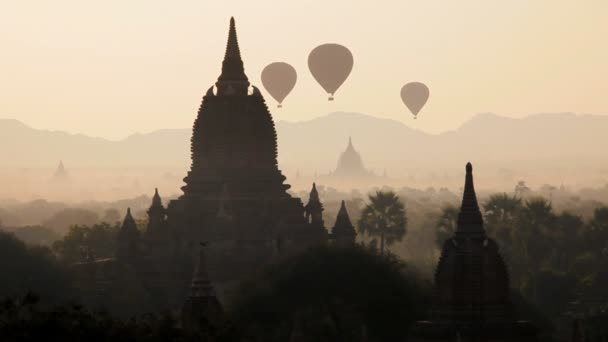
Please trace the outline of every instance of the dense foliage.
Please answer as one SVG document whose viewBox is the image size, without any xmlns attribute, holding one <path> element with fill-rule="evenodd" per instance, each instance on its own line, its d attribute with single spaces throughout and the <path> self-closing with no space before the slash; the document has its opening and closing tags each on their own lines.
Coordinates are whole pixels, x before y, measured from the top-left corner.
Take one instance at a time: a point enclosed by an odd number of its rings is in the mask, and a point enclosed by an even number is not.
<svg viewBox="0 0 608 342">
<path fill-rule="evenodd" d="M 90 226 L 82 226 L 78 225 L 72 226 L 64 237 L 53 244 L 53 250 L 63 261 L 68 263 L 81 262 L 93 259 L 100 259 L 113 257 L 116 251 L 118 234 L 120 227 L 118 224 L 114 225 L 110 225 L 106 223 L 103 223 Z"/>
<path fill-rule="evenodd" d="M 73 293 L 71 289 L 69 275 L 63 266 L 58 262 L 49 248 L 38 246 L 28 246 L 11 234 L 0 231 L 0 273 L 2 277 L 0 284 L 0 298 L 9 297 L 19 297 L 30 291 L 40 294 L 48 303 L 56 303 L 70 298 Z"/>
<path fill-rule="evenodd" d="M 301 335 L 303 340 L 326 341 L 355 341 L 361 339 L 362 334 L 369 336 L 370 340 L 385 341 L 403 340 L 411 323 L 425 313 L 424 299 L 428 297 L 429 284 L 422 284 L 415 273 L 392 256 L 382 256 L 359 246 L 328 246 L 324 245 L 304 251 L 267 268 L 259 277 L 244 285 L 235 309 L 235 322 L 243 329 L 243 333 L 256 341 L 286 341 L 293 335 Z"/>
<path fill-rule="evenodd" d="M 91 342 L 120 341 L 136 341 L 155 342 L 166 341 L 201 342 L 209 340 L 205 336 L 190 335 L 179 329 L 178 324 L 170 313 L 150 314 L 125 321 L 116 319 L 103 312 L 91 312 L 79 305 L 65 305 L 48 309 L 40 307 L 38 298 L 35 294 L 28 293 L 18 300 L 7 299 L 0 302 L 0 335 L 3 341 L 7 342 L 28 341 L 87 341 Z"/>
</svg>

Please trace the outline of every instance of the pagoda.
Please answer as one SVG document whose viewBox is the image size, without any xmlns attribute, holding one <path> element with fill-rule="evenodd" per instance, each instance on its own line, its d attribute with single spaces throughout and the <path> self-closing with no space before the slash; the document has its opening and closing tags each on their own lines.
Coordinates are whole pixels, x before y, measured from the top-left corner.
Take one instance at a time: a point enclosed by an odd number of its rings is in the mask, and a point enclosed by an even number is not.
<svg viewBox="0 0 608 342">
<path fill-rule="evenodd" d="M 458 219 L 455 235 L 444 243 L 441 256 L 436 270 L 432 304 L 429 320 L 417 322 L 412 333 L 412 341 L 484 341 L 519 342 L 536 341 L 536 330 L 528 321 L 518 321 L 510 299 L 510 289 L 508 272 L 496 242 L 487 237 L 473 184 L 472 164 L 468 163 L 466 167 L 466 178 L 462 203 Z"/>
<path fill-rule="evenodd" d="M 198 241 L 210 241 L 207 254 L 209 276 L 213 280 L 220 297 L 230 288 L 249 273 L 256 270 L 286 248 L 326 240 L 327 233 L 324 227 L 314 227 L 305 219 L 303 201 L 288 194 L 289 185 L 284 183 L 286 178 L 277 167 L 277 137 L 273 120 L 263 97 L 258 88 L 251 85 L 245 73 L 237 38 L 234 18 L 231 18 L 227 44 L 221 72 L 214 86 L 209 88 L 203 98 L 193 128 L 191 143 L 191 168 L 184 180 L 183 195 L 169 203 L 166 210 L 167 225 L 173 237 L 174 256 L 185 265 L 187 259 L 192 266 L 196 257 L 195 249 Z M 184 267 L 184 271 L 180 278 L 187 279 L 191 274 L 191 268 Z"/>
<path fill-rule="evenodd" d="M 373 178 L 374 174 L 366 169 L 363 163 L 362 157 L 358 151 L 354 148 L 351 137 L 349 137 L 348 145 L 345 150 L 340 156 L 335 171 L 330 175 L 334 177 L 345 178 Z"/>
</svg>

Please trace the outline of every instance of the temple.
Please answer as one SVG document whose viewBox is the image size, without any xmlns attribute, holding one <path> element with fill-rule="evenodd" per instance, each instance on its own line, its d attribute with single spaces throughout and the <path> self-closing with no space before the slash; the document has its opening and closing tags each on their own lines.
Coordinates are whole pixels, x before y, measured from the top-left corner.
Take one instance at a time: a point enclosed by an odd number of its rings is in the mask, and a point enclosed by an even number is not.
<svg viewBox="0 0 608 342">
<path fill-rule="evenodd" d="M 54 173 L 53 176 L 53 180 L 57 181 L 61 181 L 65 180 L 69 178 L 69 174 L 65 167 L 63 163 L 63 161 L 60 161 L 57 168 Z"/>
<path fill-rule="evenodd" d="M 517 320 L 510 298 L 510 289 L 508 272 L 496 242 L 486 236 L 482 217 L 478 204 L 473 182 L 472 166 L 469 162 L 466 167 L 466 178 L 462 203 L 457 222 L 457 228 L 454 236 L 445 242 L 435 275 L 432 307 L 429 320 L 417 322 L 412 333 L 412 341 L 491 341 L 518 342 L 536 341 L 536 330 L 529 322 Z"/>
<path fill-rule="evenodd" d="M 337 242 L 344 243 L 355 243 L 356 236 L 357 234 L 353 225 L 351 222 L 349 215 L 346 208 L 345 201 L 341 201 L 341 206 L 337 215 L 336 221 L 332 229 L 332 239 Z"/>
<path fill-rule="evenodd" d="M 77 287 L 95 290 L 83 294 L 85 302 L 104 303 L 121 291 L 116 286 L 127 282 L 140 284 L 147 299 L 124 307 L 136 309 L 144 302 L 156 309 L 183 310 L 184 325 L 193 331 L 200 318 L 194 316 L 200 306 L 214 305 L 216 300 L 224 310 L 229 308 L 239 282 L 282 254 L 312 245 L 328 241 L 330 237 L 322 219 L 323 207 L 314 183 L 307 204 L 287 193 L 289 186 L 277 164 L 277 137 L 273 120 L 262 95 L 258 89 L 250 84 L 245 73 L 237 38 L 235 21 L 231 18 L 225 55 L 220 76 L 204 95 L 193 126 L 191 142 L 191 167 L 184 180 L 183 195 L 164 206 L 157 188 L 147 213 L 148 221 L 140 236 L 136 222 L 128 209 L 117 243 L 116 258 L 79 263 L 76 267 L 79 276 Z M 205 241 L 206 246 L 204 253 L 199 246 L 200 241 Z M 220 311 L 216 308 L 208 308 L 215 316 Z M 195 266 L 197 270 L 192 281 Z"/>
<path fill-rule="evenodd" d="M 342 178 L 354 178 L 358 179 L 375 178 L 376 176 L 365 168 L 362 158 L 358 151 L 356 151 L 353 145 L 351 136 L 349 138 L 348 145 L 344 152 L 340 156 L 335 170 L 330 176 Z"/>
<path fill-rule="evenodd" d="M 238 42 L 234 19 L 231 19 L 226 50 L 221 72 L 215 85 L 209 88 L 204 96 L 194 123 L 191 141 L 192 166 L 184 179 L 183 196 L 167 204 L 166 219 L 168 228 L 175 235 L 174 250 L 178 258 L 182 258 L 184 263 L 196 257 L 194 251 L 199 241 L 208 241 L 209 274 L 214 281 L 220 297 L 225 298 L 243 276 L 264 264 L 280 253 L 280 249 L 326 240 L 327 231 L 315 221 L 311 223 L 305 219 L 302 201 L 289 195 L 286 190 L 291 186 L 284 183 L 285 179 L 277 165 L 277 137 L 273 120 L 263 97 L 257 87 L 251 86 L 245 73 Z"/>
</svg>

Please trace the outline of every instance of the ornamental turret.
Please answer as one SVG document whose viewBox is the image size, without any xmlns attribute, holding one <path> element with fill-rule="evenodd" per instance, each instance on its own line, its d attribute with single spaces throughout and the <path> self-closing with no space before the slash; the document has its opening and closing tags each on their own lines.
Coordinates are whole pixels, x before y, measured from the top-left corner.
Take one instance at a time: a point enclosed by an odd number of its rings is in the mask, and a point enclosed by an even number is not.
<svg viewBox="0 0 608 342">
<path fill-rule="evenodd" d="M 118 235 L 118 240 L 117 259 L 120 261 L 132 261 L 139 257 L 140 249 L 140 234 L 135 221 L 132 216 L 130 208 L 128 208 Z"/>
<path fill-rule="evenodd" d="M 319 196 L 315 183 L 313 183 L 308 202 L 304 208 L 307 221 L 314 226 L 318 226 L 323 227 L 324 225 L 322 214 L 324 209 Z"/>
<path fill-rule="evenodd" d="M 182 309 L 182 324 L 184 329 L 191 332 L 207 332 L 220 325 L 223 318 L 223 309 L 217 297 L 207 271 L 207 263 L 204 250 L 206 243 L 201 243 L 198 260 L 192 281 L 190 293 Z"/>
<path fill-rule="evenodd" d="M 345 201 L 341 201 L 341 206 L 337 215 L 336 221 L 332 229 L 332 237 L 335 242 L 342 243 L 354 243 L 357 235 L 346 208 Z"/>
</svg>

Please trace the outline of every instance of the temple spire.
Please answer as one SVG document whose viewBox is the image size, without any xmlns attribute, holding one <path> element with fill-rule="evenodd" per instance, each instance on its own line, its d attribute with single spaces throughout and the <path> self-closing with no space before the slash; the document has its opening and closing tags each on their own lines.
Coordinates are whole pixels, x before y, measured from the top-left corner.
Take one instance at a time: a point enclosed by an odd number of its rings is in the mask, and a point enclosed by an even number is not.
<svg viewBox="0 0 608 342">
<path fill-rule="evenodd" d="M 306 216 L 307 221 L 312 224 L 316 226 L 323 226 L 323 217 L 322 219 L 323 206 L 320 200 L 319 194 L 316 187 L 316 183 L 313 183 L 308 202 L 304 208 Z"/>
<path fill-rule="evenodd" d="M 461 208 L 458 218 L 458 225 L 457 232 L 464 233 L 484 233 L 483 222 L 482 216 L 479 207 L 474 187 L 472 169 L 472 165 L 469 161 L 466 166 L 466 174 L 464 190 Z"/>
<path fill-rule="evenodd" d="M 218 79 L 217 86 L 218 86 L 219 94 L 223 94 L 229 90 L 233 93 L 240 93 L 239 90 L 243 90 L 243 84 L 245 91 L 249 85 L 248 79 L 244 72 L 243 60 L 242 62 L 237 36 L 234 18 L 232 17 L 230 21 L 230 25 L 225 55 L 222 65 L 222 72 Z"/>
<path fill-rule="evenodd" d="M 341 206 L 337 215 L 336 224 L 336 226 L 347 227 L 353 227 L 348 213 L 345 205 L 345 201 L 343 200 L 342 199 Z"/>
<path fill-rule="evenodd" d="M 202 241 L 201 246 L 199 253 L 198 263 L 196 266 L 195 274 L 194 274 L 191 287 L 191 292 L 190 296 L 194 298 L 209 297 L 214 297 L 215 293 L 212 285 L 207 271 L 206 260 L 204 249 L 208 243 Z"/>
<path fill-rule="evenodd" d="M 139 251 L 139 231 L 136 223 L 131 213 L 130 207 L 128 208 L 120 230 L 118 236 L 118 244 L 117 255 L 119 259 L 131 259 L 137 256 Z"/>
<path fill-rule="evenodd" d="M 152 207 L 162 207 L 162 201 L 160 196 L 158 192 L 158 188 L 155 188 L 155 193 L 153 197 L 152 203 Z"/>
<path fill-rule="evenodd" d="M 333 240 L 340 242 L 345 242 L 354 243 L 357 235 L 354 226 L 353 226 L 346 208 L 344 199 L 341 203 L 341 206 L 337 215 L 335 224 L 332 230 Z"/>
</svg>

